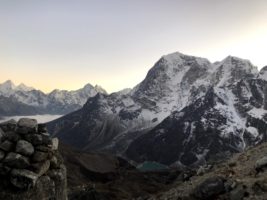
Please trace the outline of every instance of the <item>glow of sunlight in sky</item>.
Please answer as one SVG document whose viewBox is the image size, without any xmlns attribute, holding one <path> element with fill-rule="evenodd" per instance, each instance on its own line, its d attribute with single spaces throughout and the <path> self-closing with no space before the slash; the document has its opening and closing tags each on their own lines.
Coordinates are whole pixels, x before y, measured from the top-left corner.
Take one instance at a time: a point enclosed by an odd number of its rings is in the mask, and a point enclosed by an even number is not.
<svg viewBox="0 0 267 200">
<path fill-rule="evenodd" d="M 0 68 L 1 72 L 0 83 L 10 78 L 17 84 L 21 82 L 47 92 L 55 88 L 72 90 L 80 88 L 87 83 L 102 85 L 109 93 L 129 87 L 133 87 L 145 78 L 146 73 L 161 56 L 176 51 L 186 54 L 209 58 L 213 63 L 230 55 L 248 59 L 260 69 L 267 64 L 267 11 L 267 0 L 261 0 L 166 0 L 137 0 L 133 1 L 117 0 L 45 0 L 14 0 L 10 1 L 0 0 Z"/>
</svg>

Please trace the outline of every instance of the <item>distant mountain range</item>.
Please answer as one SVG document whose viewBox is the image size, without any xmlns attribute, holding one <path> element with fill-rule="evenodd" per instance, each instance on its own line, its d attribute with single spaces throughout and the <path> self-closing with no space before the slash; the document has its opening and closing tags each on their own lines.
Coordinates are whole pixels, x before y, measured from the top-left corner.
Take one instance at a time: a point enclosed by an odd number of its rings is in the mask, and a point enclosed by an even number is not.
<svg viewBox="0 0 267 200">
<path fill-rule="evenodd" d="M 0 116 L 24 115 L 47 114 L 66 114 L 81 108 L 88 98 L 94 96 L 98 93 L 102 93 L 107 94 L 105 90 L 99 86 L 94 87 L 90 84 L 85 85 L 84 87 L 78 90 L 73 91 L 61 90 L 54 90 L 50 93 L 46 94 L 39 90 L 34 89 L 33 87 L 29 87 L 23 84 L 16 86 L 11 82 L 13 81 L 8 80 L 0 85 Z"/>
<path fill-rule="evenodd" d="M 123 156 L 130 160 L 140 163 L 147 161 L 156 161 L 167 165 L 186 166 L 204 163 L 209 159 L 215 159 L 236 152 L 242 151 L 248 146 L 258 144 L 266 139 L 267 121 L 267 67 L 262 68 L 260 72 L 247 60 L 229 56 L 219 62 L 211 63 L 207 59 L 186 55 L 177 52 L 161 57 L 149 71 L 145 79 L 131 90 L 123 91 L 110 94 L 99 93 L 93 97 L 89 98 L 85 105 L 80 109 L 48 124 L 51 133 L 57 136 L 65 142 L 82 150 L 104 151 Z"/>
</svg>

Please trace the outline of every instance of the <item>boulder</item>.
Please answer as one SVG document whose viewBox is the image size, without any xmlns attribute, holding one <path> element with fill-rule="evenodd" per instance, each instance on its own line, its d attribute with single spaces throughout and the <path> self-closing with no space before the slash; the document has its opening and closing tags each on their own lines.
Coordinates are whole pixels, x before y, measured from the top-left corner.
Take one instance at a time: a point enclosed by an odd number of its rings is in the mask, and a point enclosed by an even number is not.
<svg viewBox="0 0 267 200">
<path fill-rule="evenodd" d="M 245 188 L 246 189 L 244 186 L 240 185 L 238 186 L 233 190 L 231 191 L 229 197 L 230 195 L 230 200 L 243 200 L 244 196 L 245 197 L 246 192 Z"/>
<path fill-rule="evenodd" d="M 42 145 L 43 143 L 43 139 L 42 135 L 38 134 L 29 134 L 25 136 L 25 140 L 26 140 L 31 143 L 35 146 L 38 145 Z"/>
<path fill-rule="evenodd" d="M 5 137 L 6 139 L 15 143 L 16 142 L 21 139 L 20 135 L 13 131 L 8 131 L 7 133 L 6 131 Z"/>
<path fill-rule="evenodd" d="M 5 156 L 5 152 L 1 150 L 0 151 L 0 162 Z"/>
<path fill-rule="evenodd" d="M 7 166 L 2 163 L 0 163 L 0 176 L 6 176 L 11 170 L 11 168 Z"/>
<path fill-rule="evenodd" d="M 40 162 L 45 161 L 48 157 L 48 153 L 40 151 L 35 151 L 32 157 L 32 160 L 35 162 Z"/>
<path fill-rule="evenodd" d="M 46 133 L 47 132 L 47 128 L 45 124 L 38 124 L 38 133 Z"/>
<path fill-rule="evenodd" d="M 35 149 L 43 152 L 50 152 L 52 149 L 51 148 L 44 145 L 38 145 L 40 146 L 36 146 Z"/>
<path fill-rule="evenodd" d="M 14 187 L 21 189 L 29 189 L 35 186 L 35 184 L 38 178 L 38 175 L 31 171 L 24 169 L 13 169 L 11 172 L 10 181 Z"/>
<path fill-rule="evenodd" d="M 59 164 L 58 160 L 56 156 L 53 156 L 50 161 L 50 165 L 52 169 L 56 169 L 59 168 Z"/>
<path fill-rule="evenodd" d="M 207 179 L 195 188 L 193 192 L 193 196 L 201 200 L 216 199 L 216 197 L 220 194 L 225 192 L 224 181 L 224 179 L 220 177 L 213 177 Z"/>
<path fill-rule="evenodd" d="M 52 150 L 55 150 L 53 151 L 58 150 L 59 141 L 58 138 L 53 138 L 52 141 Z"/>
<path fill-rule="evenodd" d="M 8 152 L 12 151 L 15 145 L 10 141 L 8 140 L 6 140 L 0 144 L 0 149 L 5 151 Z"/>
<path fill-rule="evenodd" d="M 267 168 L 267 156 L 265 156 L 260 159 L 256 161 L 255 165 L 255 169 L 258 171 L 260 171 L 266 168 Z"/>
<path fill-rule="evenodd" d="M 0 143 L 3 139 L 5 134 L 3 130 L 0 128 Z"/>
<path fill-rule="evenodd" d="M 41 135 L 43 140 L 43 144 L 46 145 L 53 147 L 52 146 L 52 139 L 51 139 L 49 134 L 44 134 L 42 133 Z"/>
<path fill-rule="evenodd" d="M 38 132 L 37 131 L 38 126 L 37 121 L 36 119 L 22 118 L 18 121 L 18 124 L 17 122 L 18 127 L 17 131 L 22 134 L 34 133 Z"/>
<path fill-rule="evenodd" d="M 11 120 L 1 123 L 0 124 L 0 128 L 4 131 L 14 131 L 16 129 L 17 123 L 14 119 L 11 119 Z"/>
<path fill-rule="evenodd" d="M 17 143 L 16 148 L 16 152 L 26 156 L 29 156 L 33 154 L 34 152 L 34 148 L 32 144 L 25 140 L 19 140 Z"/>
<path fill-rule="evenodd" d="M 29 159 L 26 157 L 20 154 L 12 152 L 11 152 L 9 153 L 8 153 L 3 162 L 8 166 L 11 167 L 19 169 L 23 169 L 28 167 L 30 164 Z"/>
<path fill-rule="evenodd" d="M 36 163 L 32 164 L 33 169 L 34 167 L 34 172 L 38 174 L 38 176 L 42 176 L 43 175 L 49 170 L 50 166 L 50 162 L 51 161 L 47 160 L 46 161 L 38 163 Z"/>
<path fill-rule="evenodd" d="M 255 182 L 252 187 L 252 188 L 254 192 L 254 193 L 258 195 L 258 194 L 262 194 L 267 192 L 267 180 L 266 178 L 262 178 L 256 181 Z"/>
</svg>

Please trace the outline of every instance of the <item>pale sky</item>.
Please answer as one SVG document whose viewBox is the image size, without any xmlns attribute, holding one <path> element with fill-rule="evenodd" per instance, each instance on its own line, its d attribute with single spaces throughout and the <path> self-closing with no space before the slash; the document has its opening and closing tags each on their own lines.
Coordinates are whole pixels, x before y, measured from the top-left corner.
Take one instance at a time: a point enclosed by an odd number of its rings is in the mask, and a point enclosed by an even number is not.
<svg viewBox="0 0 267 200">
<path fill-rule="evenodd" d="M 222 59 L 229 55 L 248 59 L 259 68 L 267 65 L 267 0 L 261 0 L 0 0 L 0 83 L 10 78 L 17 84 L 22 82 L 41 90 L 48 92 L 55 88 L 72 90 L 80 88 L 87 83 L 99 84 L 109 92 L 113 92 L 125 88 L 134 86 L 144 79 L 147 72 L 162 55 L 178 51 L 182 53 L 209 58 L 212 62 Z"/>
</svg>

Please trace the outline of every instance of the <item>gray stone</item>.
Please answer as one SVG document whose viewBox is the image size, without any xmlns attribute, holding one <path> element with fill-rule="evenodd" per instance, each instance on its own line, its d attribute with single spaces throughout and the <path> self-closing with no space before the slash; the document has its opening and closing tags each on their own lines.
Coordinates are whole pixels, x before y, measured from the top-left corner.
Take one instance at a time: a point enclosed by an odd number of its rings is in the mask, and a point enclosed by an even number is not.
<svg viewBox="0 0 267 200">
<path fill-rule="evenodd" d="M 52 138 L 52 150 L 55 150 L 53 151 L 58 150 L 59 141 L 58 138 Z"/>
<path fill-rule="evenodd" d="M 5 156 L 5 152 L 1 150 L 0 151 L 0 162 Z"/>
<path fill-rule="evenodd" d="M 13 169 L 11 172 L 10 181 L 12 184 L 14 186 L 20 189 L 29 189 L 34 187 L 38 178 L 38 175 L 31 171 L 23 169 Z"/>
<path fill-rule="evenodd" d="M 212 167 L 212 165 L 208 165 L 204 166 L 200 166 L 197 171 L 197 175 L 200 176 L 208 172 Z"/>
<path fill-rule="evenodd" d="M 13 131 L 9 131 L 5 133 L 5 138 L 10 141 L 14 142 L 14 143 L 21 139 L 20 135 L 16 133 Z"/>
<path fill-rule="evenodd" d="M 11 170 L 11 168 L 7 166 L 6 166 L 2 163 L 0 163 L 0 174 L 1 176 L 5 176 L 8 175 L 8 174 Z"/>
<path fill-rule="evenodd" d="M 38 134 L 30 134 L 25 136 L 25 140 L 26 140 L 31 143 L 35 146 L 38 145 L 42 145 L 43 143 L 43 139 L 42 135 Z"/>
<path fill-rule="evenodd" d="M 267 179 L 263 178 L 262 179 L 255 181 L 255 182 L 252 187 L 253 191 L 257 194 L 262 194 L 267 192 Z"/>
<path fill-rule="evenodd" d="M 43 140 L 43 144 L 51 146 L 52 149 L 52 140 L 49 135 L 43 134 L 41 134 Z"/>
<path fill-rule="evenodd" d="M 5 134 L 3 130 L 0 128 L 0 143 L 3 139 Z"/>
<path fill-rule="evenodd" d="M 193 196 L 194 196 L 198 199 L 202 200 L 211 199 L 215 199 L 217 195 L 218 195 L 225 192 L 224 181 L 225 180 L 220 177 L 213 177 L 207 179 L 195 188 L 193 192 Z"/>
<path fill-rule="evenodd" d="M 18 127 L 17 131 L 22 134 L 32 133 L 36 133 L 37 131 L 38 126 L 37 121 L 36 119 L 22 118 L 18 121 L 18 124 L 17 122 Z"/>
<path fill-rule="evenodd" d="M 32 157 L 32 160 L 35 162 L 41 162 L 46 160 L 48 156 L 48 153 L 39 151 L 35 151 Z"/>
<path fill-rule="evenodd" d="M 16 152 L 26 156 L 29 156 L 33 154 L 34 152 L 34 148 L 32 144 L 25 140 L 19 140 L 17 143 L 16 148 Z"/>
<path fill-rule="evenodd" d="M 47 128 L 45 124 L 38 124 L 38 133 L 46 133 L 47 132 Z"/>
<path fill-rule="evenodd" d="M 14 119 L 12 119 L 5 122 L 1 123 L 0 122 L 0 126 L 3 131 L 14 131 L 16 129 L 17 123 Z"/>
<path fill-rule="evenodd" d="M 44 174 L 49 170 L 50 166 L 50 161 L 48 160 L 45 161 L 40 163 L 36 163 L 32 164 L 33 169 L 34 167 L 34 172 L 38 174 L 38 176 L 42 176 Z"/>
<path fill-rule="evenodd" d="M 246 192 L 244 187 L 241 185 L 238 186 L 233 190 L 230 192 L 230 200 L 242 200 L 244 198 L 245 194 L 245 192 Z"/>
<path fill-rule="evenodd" d="M 265 156 L 260 159 L 256 161 L 255 165 L 255 169 L 258 171 L 263 170 L 265 168 L 267 168 L 267 156 Z"/>
<path fill-rule="evenodd" d="M 53 156 L 50 161 L 50 166 L 52 169 L 56 169 L 60 167 L 59 164 L 58 160 L 56 156 Z"/>
<path fill-rule="evenodd" d="M 10 141 L 6 140 L 0 144 L 0 149 L 5 151 L 8 152 L 12 151 L 15 145 Z"/>
<path fill-rule="evenodd" d="M 32 129 L 34 129 L 38 127 L 37 121 L 36 119 L 22 118 L 18 121 L 17 125 L 20 127 L 26 127 Z"/>
<path fill-rule="evenodd" d="M 47 131 L 46 133 L 41 133 L 41 135 L 48 137 L 50 137 L 50 135 Z"/>
<path fill-rule="evenodd" d="M 38 145 L 40 146 L 36 146 L 35 149 L 43 152 L 50 152 L 52 149 L 50 147 L 42 145 Z"/>
<path fill-rule="evenodd" d="M 8 166 L 11 167 L 19 169 L 23 169 L 28 167 L 30 165 L 29 160 L 28 158 L 20 154 L 12 152 L 11 152 L 9 153 L 8 153 L 3 162 Z"/>
</svg>

